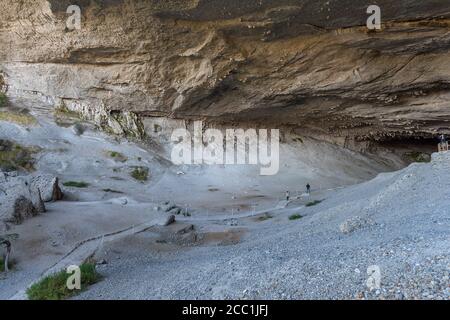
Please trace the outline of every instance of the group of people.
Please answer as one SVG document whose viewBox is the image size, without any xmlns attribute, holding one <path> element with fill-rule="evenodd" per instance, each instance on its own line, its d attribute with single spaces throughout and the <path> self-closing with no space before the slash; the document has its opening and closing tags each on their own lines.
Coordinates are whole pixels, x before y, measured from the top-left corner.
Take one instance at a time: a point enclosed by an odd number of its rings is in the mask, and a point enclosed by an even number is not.
<svg viewBox="0 0 450 320">
<path fill-rule="evenodd" d="M 309 183 L 306 186 L 306 193 L 309 195 L 311 192 L 311 187 Z M 286 201 L 290 201 L 290 191 L 286 191 Z"/>
</svg>

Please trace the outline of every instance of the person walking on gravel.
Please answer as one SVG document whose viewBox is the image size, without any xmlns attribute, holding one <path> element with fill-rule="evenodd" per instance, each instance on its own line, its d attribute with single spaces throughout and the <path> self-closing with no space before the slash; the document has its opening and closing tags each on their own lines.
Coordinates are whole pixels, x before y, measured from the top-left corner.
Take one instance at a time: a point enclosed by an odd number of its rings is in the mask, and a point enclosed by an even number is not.
<svg viewBox="0 0 450 320">
<path fill-rule="evenodd" d="M 306 185 L 307 192 L 308 196 L 311 192 L 311 187 L 309 183 Z"/>
<path fill-rule="evenodd" d="M 289 201 L 290 199 L 290 191 L 286 191 L 286 201 Z"/>
</svg>

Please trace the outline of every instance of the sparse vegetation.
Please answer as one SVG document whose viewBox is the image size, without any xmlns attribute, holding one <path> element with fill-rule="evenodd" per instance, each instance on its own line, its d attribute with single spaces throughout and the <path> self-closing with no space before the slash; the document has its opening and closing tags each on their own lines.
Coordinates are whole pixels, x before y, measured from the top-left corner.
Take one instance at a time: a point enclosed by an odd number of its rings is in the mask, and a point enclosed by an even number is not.
<svg viewBox="0 0 450 320">
<path fill-rule="evenodd" d="M 308 202 L 306 205 L 306 207 L 309 207 L 314 206 L 319 204 L 324 200 L 315 200 L 311 202 Z"/>
<path fill-rule="evenodd" d="M 5 270 L 4 260 L 1 256 L 0 258 L 0 272 L 4 272 Z"/>
<path fill-rule="evenodd" d="M 304 217 L 299 214 L 294 214 L 290 216 L 289 215 L 289 220 L 297 220 L 302 218 Z"/>
<path fill-rule="evenodd" d="M 131 173 L 131 176 L 136 180 L 143 182 L 147 181 L 149 176 L 149 169 L 146 167 L 134 167 Z"/>
<path fill-rule="evenodd" d="M 80 118 L 80 114 L 77 112 L 70 110 L 64 103 L 60 103 L 62 104 L 56 108 L 55 108 L 54 112 L 54 116 L 58 118 L 73 118 L 78 119 Z"/>
<path fill-rule="evenodd" d="M 38 152 L 38 148 L 25 147 L 12 142 L 7 140 L 0 140 L 0 169 L 4 171 L 20 171 L 18 170 L 33 171 L 34 169 L 34 161 L 33 154 Z"/>
<path fill-rule="evenodd" d="M 123 192 L 111 189 L 103 189 L 104 192 L 110 193 L 123 194 Z"/>
<path fill-rule="evenodd" d="M 0 92 L 0 107 L 4 107 L 6 105 L 7 99 L 6 95 L 2 92 Z"/>
<path fill-rule="evenodd" d="M 431 161 L 431 157 L 429 154 L 415 151 L 411 152 L 409 152 L 404 155 L 410 160 L 410 161 L 422 163 L 427 163 Z"/>
<path fill-rule="evenodd" d="M 108 156 L 112 158 L 117 161 L 121 162 L 125 162 L 129 159 L 126 156 L 119 152 L 113 151 L 108 151 Z"/>
<path fill-rule="evenodd" d="M 27 291 L 28 298 L 31 300 L 63 300 L 73 296 L 84 290 L 90 285 L 94 284 L 100 280 L 100 276 L 97 271 L 94 264 L 84 264 L 80 266 L 81 274 L 81 290 L 69 290 L 67 287 L 67 280 L 70 275 L 64 270 L 52 275 L 46 277 L 37 283 L 32 285 Z"/>
<path fill-rule="evenodd" d="M 268 213 L 267 213 L 263 214 L 264 215 L 258 217 L 257 220 L 258 221 L 265 221 L 273 218 L 273 216 L 272 216 Z"/>
<path fill-rule="evenodd" d="M 24 112 L 8 111 L 0 111 L 0 121 L 10 122 L 18 124 L 24 126 L 28 126 L 36 124 L 37 122 L 35 118 L 29 114 Z"/>
<path fill-rule="evenodd" d="M 81 188 L 85 188 L 89 187 L 89 183 L 83 182 L 72 181 L 68 181 L 63 183 L 63 185 L 66 187 Z"/>
<path fill-rule="evenodd" d="M 58 126 L 66 128 L 70 127 L 73 125 L 77 124 L 81 119 L 81 115 L 77 112 L 71 110 L 67 108 L 64 103 L 61 103 L 59 107 L 55 108 L 53 113 L 54 115 L 55 122 Z"/>
</svg>

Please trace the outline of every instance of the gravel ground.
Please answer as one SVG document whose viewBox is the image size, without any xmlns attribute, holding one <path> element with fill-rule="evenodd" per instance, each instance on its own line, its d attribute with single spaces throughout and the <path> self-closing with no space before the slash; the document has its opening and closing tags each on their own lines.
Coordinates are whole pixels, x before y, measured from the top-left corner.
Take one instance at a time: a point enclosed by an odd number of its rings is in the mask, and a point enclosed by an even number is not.
<svg viewBox="0 0 450 320">
<path fill-rule="evenodd" d="M 228 246 L 206 246 L 189 248 L 171 247 L 166 250 L 148 250 L 151 239 L 143 240 L 131 250 L 129 245 L 126 252 L 112 250 L 107 256 L 108 264 L 98 267 L 105 279 L 77 298 L 82 299 L 440 299 L 450 300 L 450 199 L 450 153 L 435 155 L 431 164 L 416 164 L 397 172 L 380 175 L 371 181 L 344 189 L 331 195 L 319 205 L 298 210 L 305 217 L 294 221 L 287 219 L 293 208 L 273 212 L 274 218 L 251 226 L 248 221 L 238 221 L 239 225 L 248 227 L 249 231 L 240 244 Z M 377 266 L 380 271 L 380 286 L 370 289 L 367 285 L 369 266 Z M 349 233 L 342 233 L 339 227 L 342 223 L 354 217 L 364 217 Z"/>
<path fill-rule="evenodd" d="M 255 178 L 240 168 L 225 171 L 220 168 L 196 168 L 179 175 L 158 162 L 157 156 L 126 142 L 117 143 L 91 130 L 79 137 L 69 128 L 61 128 L 42 120 L 39 126 L 27 129 L 4 123 L 0 127 L 0 137 L 39 146 L 47 151 L 38 159 L 38 170 L 62 176 L 62 180 L 84 180 L 92 184 L 86 191 L 72 191 L 73 204 L 87 205 L 83 212 L 94 215 L 92 220 L 100 224 L 98 217 L 112 213 L 100 206 L 113 198 L 102 190 L 106 187 L 124 191 L 126 196 L 136 202 L 171 198 L 178 203 L 191 203 L 196 209 L 188 222 L 195 224 L 196 230 L 220 228 L 245 230 L 236 245 L 222 245 L 203 243 L 186 247 L 178 245 L 160 243 L 150 231 L 109 245 L 105 250 L 106 265 L 98 266 L 105 279 L 80 295 L 80 299 L 358 299 L 450 299 L 449 284 L 450 258 L 450 154 L 435 155 L 430 164 L 416 164 L 397 172 L 381 174 L 371 181 L 337 190 L 330 188 L 354 183 L 382 169 L 374 161 L 313 141 L 305 141 L 305 146 L 284 150 L 283 154 L 287 163 L 272 180 Z M 242 213 L 250 211 L 253 204 L 265 204 L 254 209 L 258 211 L 276 205 L 288 188 L 295 197 L 297 188 L 301 189 L 305 181 L 315 182 L 321 190 L 314 189 L 310 200 L 325 200 L 313 207 L 304 207 L 305 201 L 294 201 L 285 208 L 269 211 L 272 218 L 262 221 L 253 220 Z M 38 276 L 34 272 L 27 272 L 20 266 L 37 267 L 22 259 L 15 274 L 0 277 L 1 294 L 5 299 Z M 127 167 L 144 163 L 154 174 L 147 184 L 130 180 Z M 380 271 L 380 287 L 372 290 L 366 284 L 369 277 L 367 271 L 373 265 Z M 55 223 L 51 213 L 27 221 L 17 229 L 30 229 L 42 219 L 42 225 Z M 104 150 L 120 150 L 129 160 L 124 164 L 108 158 Z M 97 227 L 93 224 L 73 223 L 74 235 Z M 107 226 L 117 230 L 118 218 L 110 217 Z M 68 210 L 64 207 L 53 211 L 63 219 Z M 23 232 L 33 240 L 43 238 L 38 234 Z M 28 246 L 36 251 L 51 248 L 44 242 L 45 247 Z M 304 217 L 295 221 L 287 219 L 295 213 Z M 38 257 L 43 269 L 52 261 L 41 261 L 44 257 Z M 123 215 L 124 220 L 129 221 L 129 215 Z M 243 207 L 240 213 L 234 209 Z"/>
</svg>

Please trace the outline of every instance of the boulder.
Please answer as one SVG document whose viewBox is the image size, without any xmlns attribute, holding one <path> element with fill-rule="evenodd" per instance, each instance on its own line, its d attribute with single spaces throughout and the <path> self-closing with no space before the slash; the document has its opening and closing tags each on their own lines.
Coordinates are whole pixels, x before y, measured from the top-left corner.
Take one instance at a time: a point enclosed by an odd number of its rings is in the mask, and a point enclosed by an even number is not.
<svg viewBox="0 0 450 320">
<path fill-rule="evenodd" d="M 40 190 L 43 202 L 47 202 L 56 201 L 62 200 L 63 194 L 60 188 L 59 183 L 59 179 L 53 175 L 47 174 L 40 174 L 29 177 L 29 185 L 30 191 L 33 196 L 34 203 L 36 204 L 38 200 L 38 190 Z"/>
<path fill-rule="evenodd" d="M 86 129 L 82 124 L 78 123 L 77 123 L 72 126 L 72 131 L 75 135 L 79 136 L 83 135 Z"/>
<path fill-rule="evenodd" d="M 29 176 L 19 176 L 1 173 L 0 176 L 0 231 L 6 231 L 9 224 L 21 224 L 24 220 L 46 211 L 44 202 L 61 200 L 63 195 L 59 186 L 58 178 L 52 175 L 42 174 L 37 174 Z"/>
<path fill-rule="evenodd" d="M 156 225 L 164 227 L 166 227 L 175 223 L 176 222 L 176 218 L 175 215 L 169 215 L 161 214 L 158 218 L 156 224 Z"/>
<path fill-rule="evenodd" d="M 10 203 L 2 204 L 0 211 L 0 216 L 3 222 L 7 224 L 9 223 L 14 224 L 20 224 L 26 219 L 37 215 L 37 211 L 33 204 L 31 200 L 21 195 L 17 197 Z"/>
<path fill-rule="evenodd" d="M 174 204 L 176 203 L 171 202 L 167 201 L 169 202 L 165 202 L 163 206 L 161 207 L 163 211 L 168 212 L 169 212 L 174 209 L 178 207 Z"/>
<path fill-rule="evenodd" d="M 182 209 L 178 207 L 176 207 L 172 209 L 167 213 L 174 215 L 180 215 L 182 211 Z"/>
<path fill-rule="evenodd" d="M 176 220 L 175 215 L 169 215 L 171 216 L 167 217 L 166 222 L 165 220 L 164 226 L 168 226 L 176 222 Z"/>
</svg>

